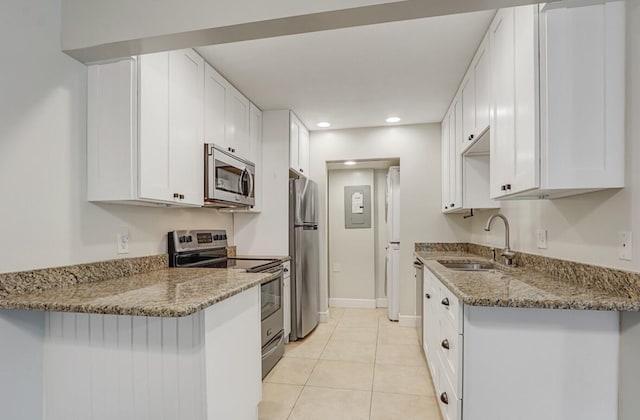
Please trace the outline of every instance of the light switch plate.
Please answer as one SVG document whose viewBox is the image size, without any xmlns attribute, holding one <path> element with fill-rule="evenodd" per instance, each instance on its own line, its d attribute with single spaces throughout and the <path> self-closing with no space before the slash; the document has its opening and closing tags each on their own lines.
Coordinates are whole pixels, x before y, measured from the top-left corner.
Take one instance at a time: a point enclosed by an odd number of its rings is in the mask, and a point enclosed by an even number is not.
<svg viewBox="0 0 640 420">
<path fill-rule="evenodd" d="M 117 234 L 117 254 L 128 254 L 129 252 L 129 239 L 130 239 L 128 230 L 127 232 L 122 232 Z"/>
<path fill-rule="evenodd" d="M 627 260 L 632 261 L 632 232 L 619 232 L 619 259 L 623 260 Z"/>
<path fill-rule="evenodd" d="M 545 229 L 538 229 L 537 232 L 537 248 L 542 249 L 547 249 L 547 230 Z"/>
</svg>

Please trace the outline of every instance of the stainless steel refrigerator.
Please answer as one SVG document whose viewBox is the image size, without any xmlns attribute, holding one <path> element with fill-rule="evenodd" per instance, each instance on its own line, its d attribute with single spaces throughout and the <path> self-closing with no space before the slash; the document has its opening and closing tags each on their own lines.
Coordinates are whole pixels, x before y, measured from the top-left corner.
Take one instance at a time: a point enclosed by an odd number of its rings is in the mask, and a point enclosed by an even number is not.
<svg viewBox="0 0 640 420">
<path fill-rule="evenodd" d="M 290 255 L 292 259 L 291 288 L 291 326 L 290 341 L 294 341 L 307 335 L 319 324 L 319 241 L 317 201 L 317 184 L 307 178 L 302 177 L 290 180 L 289 209 L 289 239 Z"/>
</svg>

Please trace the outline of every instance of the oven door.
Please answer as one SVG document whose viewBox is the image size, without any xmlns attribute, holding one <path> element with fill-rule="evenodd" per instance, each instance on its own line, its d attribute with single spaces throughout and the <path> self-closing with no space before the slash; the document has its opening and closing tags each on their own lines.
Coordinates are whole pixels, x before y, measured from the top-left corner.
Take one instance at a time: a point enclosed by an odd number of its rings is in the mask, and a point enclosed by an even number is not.
<svg viewBox="0 0 640 420">
<path fill-rule="evenodd" d="M 270 341 L 283 329 L 284 323 L 282 303 L 282 275 L 280 271 L 280 275 L 274 279 L 261 285 L 261 308 L 262 330 L 262 339 L 261 341 L 262 347 Z"/>
<path fill-rule="evenodd" d="M 255 203 L 255 193 L 254 189 L 255 175 L 255 165 L 248 161 L 238 158 L 211 144 L 205 145 L 206 151 L 205 190 L 205 202 L 217 202 L 221 201 L 239 205 L 253 206 Z"/>
</svg>

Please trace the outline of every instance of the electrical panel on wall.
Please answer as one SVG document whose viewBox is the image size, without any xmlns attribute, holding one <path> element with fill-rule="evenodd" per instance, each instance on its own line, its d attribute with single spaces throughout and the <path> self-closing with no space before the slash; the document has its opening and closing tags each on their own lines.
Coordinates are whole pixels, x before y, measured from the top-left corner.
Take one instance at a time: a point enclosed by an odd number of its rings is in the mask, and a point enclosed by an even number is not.
<svg viewBox="0 0 640 420">
<path fill-rule="evenodd" d="M 344 186 L 344 193 L 345 227 L 345 229 L 364 229 L 371 228 L 371 187 L 368 185 L 363 185 L 361 186 Z"/>
</svg>

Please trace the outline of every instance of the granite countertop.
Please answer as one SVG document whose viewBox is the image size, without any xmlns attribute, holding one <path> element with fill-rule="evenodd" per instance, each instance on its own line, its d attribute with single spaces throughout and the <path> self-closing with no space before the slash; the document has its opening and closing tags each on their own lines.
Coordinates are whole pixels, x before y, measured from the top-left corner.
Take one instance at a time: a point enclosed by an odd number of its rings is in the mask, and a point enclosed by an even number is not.
<svg viewBox="0 0 640 420">
<path fill-rule="evenodd" d="M 84 282 L 25 293 L 14 293 L 0 298 L 0 308 L 11 309 L 107 314 L 161 317 L 179 317 L 189 315 L 206 308 L 216 303 L 277 277 L 280 273 L 247 273 L 243 270 L 229 269 L 185 268 L 163 268 L 157 270 L 124 276 L 108 280 Z"/>
<path fill-rule="evenodd" d="M 437 260 L 458 261 L 470 260 L 489 262 L 488 258 L 472 253 L 452 249 L 439 251 L 424 251 L 416 250 L 415 254 L 436 277 L 455 295 L 465 304 L 473 306 L 566 309 L 628 311 L 640 311 L 640 298 L 627 294 L 623 290 L 619 292 L 605 288 L 608 278 L 596 278 L 614 271 L 605 269 L 601 273 L 598 266 L 590 273 L 586 271 L 580 274 L 584 277 L 592 276 L 586 282 L 584 278 L 573 281 L 552 275 L 545 269 L 536 270 L 535 267 L 518 267 L 512 268 L 496 264 L 500 269 L 489 271 L 458 271 L 446 268 Z M 599 283 L 605 283 L 600 288 Z"/>
</svg>

